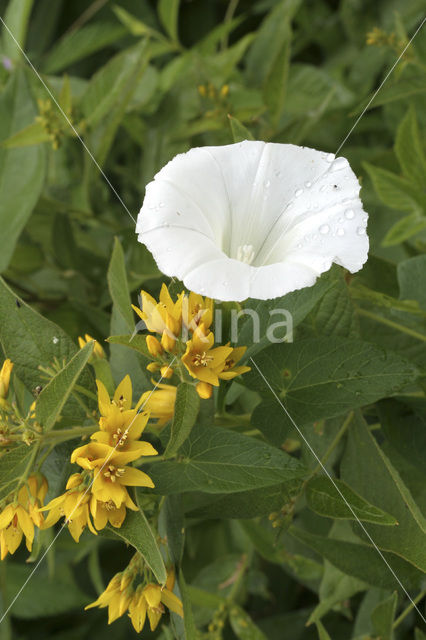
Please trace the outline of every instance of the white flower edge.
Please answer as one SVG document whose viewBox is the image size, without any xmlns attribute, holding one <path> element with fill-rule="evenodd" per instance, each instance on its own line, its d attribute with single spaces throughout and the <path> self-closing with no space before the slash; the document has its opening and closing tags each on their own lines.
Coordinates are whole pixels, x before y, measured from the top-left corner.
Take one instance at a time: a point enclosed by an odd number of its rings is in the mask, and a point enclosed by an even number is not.
<svg viewBox="0 0 426 640">
<path fill-rule="evenodd" d="M 179 278 L 189 290 L 223 301 L 242 301 L 248 298 L 271 299 L 314 284 L 318 277 L 336 263 L 355 273 L 366 262 L 369 246 L 366 225 L 368 217 L 359 198 L 360 185 L 346 159 L 305 147 L 256 141 L 245 141 L 231 145 L 195 148 L 177 156 L 161 169 L 147 186 L 145 198 L 137 220 L 136 230 L 139 239 L 152 253 L 160 270 L 167 276 Z"/>
</svg>

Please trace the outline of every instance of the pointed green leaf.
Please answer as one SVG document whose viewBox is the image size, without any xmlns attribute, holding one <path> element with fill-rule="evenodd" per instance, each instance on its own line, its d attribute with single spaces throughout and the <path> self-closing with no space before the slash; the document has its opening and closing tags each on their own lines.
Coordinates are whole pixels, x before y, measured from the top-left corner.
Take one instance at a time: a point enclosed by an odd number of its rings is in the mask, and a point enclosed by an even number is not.
<svg viewBox="0 0 426 640">
<path fill-rule="evenodd" d="M 8 149 L 36 145 L 51 140 L 50 136 L 40 122 L 34 122 L 6 139 L 1 143 L 1 147 Z"/>
<path fill-rule="evenodd" d="M 236 118 L 228 114 L 228 116 L 234 143 L 246 140 L 254 140 L 253 136 L 247 128 Z"/>
<path fill-rule="evenodd" d="M 178 42 L 178 17 L 180 0 L 159 0 L 158 7 L 158 12 L 161 23 L 168 34 L 174 42 Z"/>
<path fill-rule="evenodd" d="M 394 209 L 402 211 L 413 212 L 421 209 L 420 201 L 422 200 L 422 194 L 407 178 L 399 176 L 385 169 L 364 162 L 363 165 L 369 175 L 377 194 L 384 204 Z"/>
<path fill-rule="evenodd" d="M 395 616 L 398 599 L 396 591 L 390 597 L 379 603 L 371 614 L 371 618 L 375 634 L 382 640 L 393 640 L 393 624 Z"/>
<path fill-rule="evenodd" d="M 382 246 L 387 247 L 394 246 L 403 242 L 422 232 L 426 227 L 426 218 L 417 212 L 415 212 L 398 220 L 387 232 L 382 242 Z"/>
<path fill-rule="evenodd" d="M 131 307 L 131 302 L 127 279 L 124 254 L 120 241 L 115 237 L 113 250 L 109 266 L 107 275 L 109 290 L 114 304 L 121 317 L 127 325 L 130 331 L 133 331 L 134 326 L 133 313 Z"/>
<path fill-rule="evenodd" d="M 200 399 L 194 385 L 183 382 L 178 386 L 176 398 L 174 418 L 171 427 L 171 432 L 169 441 L 164 454 L 165 458 L 174 456 L 188 437 L 195 423 L 198 414 L 200 403 Z"/>
<path fill-rule="evenodd" d="M 131 545 L 142 555 L 154 574 L 160 584 L 165 585 L 167 578 L 167 574 L 163 559 L 155 536 L 143 512 L 128 512 L 125 520 L 120 528 L 115 528 L 110 525 L 107 526 L 108 531 Z"/>
<path fill-rule="evenodd" d="M 404 174 L 406 178 L 416 183 L 423 189 L 426 182 L 426 160 L 422 144 L 417 120 L 415 110 L 411 107 L 397 129 L 395 144 L 395 151 Z"/>
<path fill-rule="evenodd" d="M 316 621 L 316 625 L 318 632 L 319 636 L 319 640 L 331 640 L 331 638 L 327 631 L 321 622 L 322 621 Z"/>
<path fill-rule="evenodd" d="M 253 621 L 246 611 L 237 605 L 235 603 L 231 608 L 229 614 L 229 619 L 232 629 L 239 640 L 267 640 L 265 635 Z"/>
<path fill-rule="evenodd" d="M 34 0 L 10 0 L 5 13 L 3 19 L 8 28 L 3 26 L 3 53 L 11 59 L 17 59 L 21 57 L 22 53 L 20 49 L 17 45 L 14 40 L 16 40 L 21 48 L 25 50 L 25 42 L 31 11 Z M 13 34 L 13 39 L 9 31 Z"/>
<path fill-rule="evenodd" d="M 38 398 L 36 405 L 36 415 L 37 419 L 46 431 L 52 429 L 56 422 L 59 420 L 61 412 L 68 398 L 72 391 L 89 359 L 93 352 L 94 342 L 90 342 L 79 351 L 75 355 L 65 366 L 62 370 L 53 377 L 42 391 Z"/>
<path fill-rule="evenodd" d="M 326 476 L 319 476 L 311 479 L 306 486 L 306 496 L 308 504 L 314 511 L 320 515 L 331 518 L 355 520 L 358 519 L 362 521 L 385 525 L 398 525 L 396 519 L 379 508 L 371 504 L 356 493 L 345 483 L 337 479 L 332 480 Z"/>
</svg>

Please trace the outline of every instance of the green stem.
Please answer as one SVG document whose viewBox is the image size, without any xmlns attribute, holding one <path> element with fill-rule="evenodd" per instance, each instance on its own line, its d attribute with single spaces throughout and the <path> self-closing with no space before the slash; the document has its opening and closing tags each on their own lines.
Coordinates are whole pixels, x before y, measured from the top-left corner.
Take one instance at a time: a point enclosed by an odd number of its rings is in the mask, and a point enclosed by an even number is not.
<svg viewBox="0 0 426 640">
<path fill-rule="evenodd" d="M 426 594 L 426 590 L 422 590 L 416 597 L 406 608 L 394 622 L 393 625 L 393 629 L 397 628 L 399 625 L 406 617 L 412 610 L 423 598 Z"/>
<path fill-rule="evenodd" d="M 325 465 L 331 454 L 334 450 L 342 438 L 349 426 L 354 416 L 354 412 L 352 410 L 346 418 L 338 432 L 324 455 L 321 461 L 317 465 L 313 471 L 311 477 L 320 471 Z"/>
<path fill-rule="evenodd" d="M 357 310 L 358 314 L 376 321 L 390 327 L 395 329 L 419 340 L 426 342 L 426 336 L 410 328 L 376 314 L 370 311 L 365 310 L 367 309 L 358 308 Z"/>
<path fill-rule="evenodd" d="M 214 420 L 214 424 L 217 426 L 230 426 L 228 427 L 237 426 L 245 426 L 251 427 L 250 414 L 242 414 L 238 415 L 228 414 L 224 414 L 216 414 Z"/>
<path fill-rule="evenodd" d="M 66 441 L 67 440 L 72 439 L 86 435 L 90 435 L 96 431 L 92 426 L 87 426 L 85 427 L 73 427 L 68 429 L 54 430 L 47 432 L 40 437 L 43 442 L 53 440 L 56 442 Z"/>
</svg>

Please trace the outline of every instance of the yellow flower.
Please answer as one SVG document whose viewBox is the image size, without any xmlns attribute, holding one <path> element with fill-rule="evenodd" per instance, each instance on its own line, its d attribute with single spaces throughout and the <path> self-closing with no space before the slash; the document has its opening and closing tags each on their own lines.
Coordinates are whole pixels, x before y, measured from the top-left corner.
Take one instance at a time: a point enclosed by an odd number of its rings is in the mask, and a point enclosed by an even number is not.
<svg viewBox="0 0 426 640">
<path fill-rule="evenodd" d="M 46 529 L 54 525 L 60 518 L 65 517 L 67 522 L 70 533 L 77 543 L 86 525 L 88 526 L 90 531 L 96 535 L 97 532 L 92 523 L 90 518 L 89 503 L 91 497 L 90 492 L 84 485 L 84 479 L 81 474 L 77 473 L 70 476 L 66 486 L 67 491 L 63 494 L 52 500 L 43 508 L 39 511 L 50 511 L 41 528 Z"/>
<path fill-rule="evenodd" d="M 141 298 L 142 308 L 132 305 L 133 309 L 146 324 L 148 331 L 162 335 L 166 331 L 170 331 L 176 336 L 180 333 L 183 292 L 179 294 L 176 302 L 173 301 L 165 284 L 163 283 L 158 302 L 145 291 L 141 291 Z"/>
<path fill-rule="evenodd" d="M 157 419 L 157 426 L 162 426 L 168 421 L 173 418 L 175 407 L 177 387 L 165 384 L 157 384 L 157 388 L 155 390 L 145 392 L 141 397 L 139 404 L 145 406 L 148 411 L 152 419 Z"/>
<path fill-rule="evenodd" d="M 41 527 L 43 522 L 43 517 L 39 512 L 38 508 L 42 503 L 45 497 L 47 490 L 47 482 L 45 477 L 33 475 L 28 478 L 27 485 L 22 486 L 18 493 L 17 500 L 7 505 L 0 515 L 0 556 L 2 561 L 8 553 L 13 554 L 19 546 L 22 540 L 25 535 L 27 549 L 31 552 L 34 535 L 34 525 Z"/>
<path fill-rule="evenodd" d="M 182 361 L 192 377 L 204 382 L 217 386 L 219 385 L 219 380 L 218 376 L 223 370 L 227 359 L 234 349 L 225 346 L 213 348 L 214 340 L 214 336 L 212 332 L 206 334 L 204 325 L 202 324 L 197 327 L 193 334 L 192 340 L 187 342 L 187 348 L 185 353 L 182 357 Z"/>
<path fill-rule="evenodd" d="M 79 336 L 78 339 L 79 345 L 81 349 L 90 341 L 94 341 L 94 347 L 92 355 L 92 358 L 101 359 L 106 357 L 105 352 L 100 343 L 88 334 L 85 334 L 84 338 Z"/>
<path fill-rule="evenodd" d="M 128 494 L 127 494 L 123 503 L 118 508 L 112 500 L 105 502 L 98 500 L 92 495 L 90 499 L 90 511 L 93 521 L 95 527 L 98 531 L 104 528 L 108 522 L 113 526 L 117 528 L 120 528 L 126 516 L 126 508 L 136 511 L 139 510 Z"/>
<path fill-rule="evenodd" d="M 193 331 L 202 323 L 207 330 L 211 325 L 213 320 L 213 310 L 214 304 L 212 299 L 206 297 L 205 299 L 200 295 L 190 291 L 189 296 L 184 296 L 182 304 L 182 319 L 187 328 Z"/>
<path fill-rule="evenodd" d="M 0 408 L 6 404 L 6 399 L 8 394 L 11 372 L 13 368 L 14 364 L 12 363 L 10 359 L 6 359 L 3 363 L 2 367 L 0 371 Z"/>
<path fill-rule="evenodd" d="M 165 610 L 164 605 L 175 613 L 183 617 L 183 609 L 181 601 L 167 586 L 163 588 L 157 584 L 150 583 L 144 587 L 139 585 L 129 605 L 129 616 L 136 631 L 140 632 L 144 625 L 147 614 L 148 616 L 151 631 L 155 630 Z"/>
<path fill-rule="evenodd" d="M 119 452 L 136 451 L 140 454 L 126 461 L 136 460 L 138 456 L 156 455 L 157 451 L 150 444 L 139 439 L 149 419 L 149 411 L 138 412 L 136 408 L 131 410 L 132 398 L 132 387 L 130 377 L 126 376 L 118 386 L 112 402 L 104 385 L 97 379 L 99 409 L 102 417 L 99 422 L 100 430 L 91 435 L 91 439 L 114 448 Z"/>
<path fill-rule="evenodd" d="M 133 590 L 125 578 L 125 572 L 115 574 L 105 590 L 96 601 L 86 606 L 85 610 L 98 606 L 100 608 L 108 607 L 108 624 L 110 624 L 122 615 L 127 609 L 131 601 L 133 594 Z M 132 578 L 130 574 L 130 581 Z"/>
<path fill-rule="evenodd" d="M 218 378 L 226 380 L 230 380 L 251 370 L 251 368 L 247 366 L 239 365 L 241 366 L 235 366 L 240 360 L 243 356 L 247 348 L 246 346 L 233 348 L 231 354 L 227 358 L 223 370 L 220 372 Z"/>
</svg>

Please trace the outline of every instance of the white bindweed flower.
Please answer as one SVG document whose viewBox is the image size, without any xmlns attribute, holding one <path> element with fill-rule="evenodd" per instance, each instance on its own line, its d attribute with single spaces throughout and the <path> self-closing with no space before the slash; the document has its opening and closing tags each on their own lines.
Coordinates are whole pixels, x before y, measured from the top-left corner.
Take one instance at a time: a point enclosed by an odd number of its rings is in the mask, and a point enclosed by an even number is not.
<svg viewBox="0 0 426 640">
<path fill-rule="evenodd" d="M 353 272 L 358 271 L 367 259 L 368 243 L 366 228 L 367 217 L 359 197 L 360 186 L 346 159 L 296 145 L 247 141 L 225 146 L 194 148 L 170 161 L 147 186 L 145 199 L 139 215 L 136 228 L 138 239 L 149 248 L 163 274 L 181 279 L 189 290 L 221 300 L 243 301 L 247 298 L 270 299 L 314 284 L 318 276 L 329 269 L 333 261 Z"/>
</svg>

